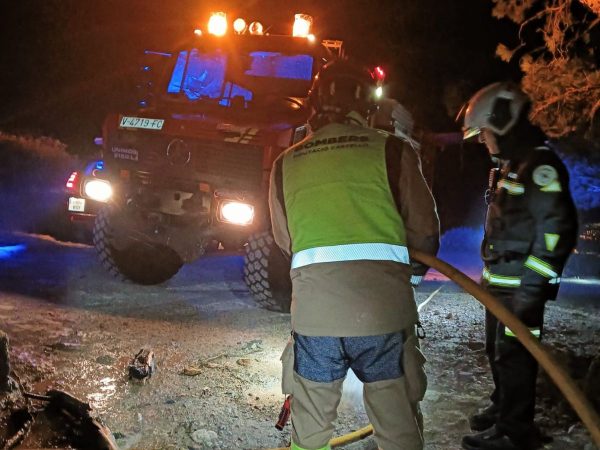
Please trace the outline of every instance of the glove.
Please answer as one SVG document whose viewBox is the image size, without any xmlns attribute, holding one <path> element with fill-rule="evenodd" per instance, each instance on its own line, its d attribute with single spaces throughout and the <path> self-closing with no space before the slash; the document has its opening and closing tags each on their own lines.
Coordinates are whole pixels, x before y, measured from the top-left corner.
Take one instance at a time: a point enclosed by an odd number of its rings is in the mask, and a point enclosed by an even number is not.
<svg viewBox="0 0 600 450">
<path fill-rule="evenodd" d="M 397 135 L 402 136 L 411 137 L 414 125 L 414 121 L 411 113 L 400 104 L 399 103 L 394 106 L 394 108 L 392 111 L 392 118 L 395 130 Z"/>
<path fill-rule="evenodd" d="M 412 287 L 418 287 L 421 282 L 423 278 L 423 276 L 412 275 L 410 279 L 410 283 Z"/>
</svg>

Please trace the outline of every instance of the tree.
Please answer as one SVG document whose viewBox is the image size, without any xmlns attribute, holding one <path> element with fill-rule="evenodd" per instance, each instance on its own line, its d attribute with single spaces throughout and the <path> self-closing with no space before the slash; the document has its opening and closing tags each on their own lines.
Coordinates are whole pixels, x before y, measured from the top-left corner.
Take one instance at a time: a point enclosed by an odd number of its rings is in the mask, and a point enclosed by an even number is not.
<svg viewBox="0 0 600 450">
<path fill-rule="evenodd" d="M 551 137 L 557 138 L 575 134 L 585 135 L 589 139 L 597 139 L 600 134 L 600 0 L 492 0 L 494 4 L 493 15 L 498 19 L 507 18 L 519 25 L 519 44 L 512 49 L 501 43 L 495 53 L 506 62 L 518 56 L 523 76 L 521 84 L 524 91 L 532 98 L 533 104 L 531 119 Z"/>
</svg>

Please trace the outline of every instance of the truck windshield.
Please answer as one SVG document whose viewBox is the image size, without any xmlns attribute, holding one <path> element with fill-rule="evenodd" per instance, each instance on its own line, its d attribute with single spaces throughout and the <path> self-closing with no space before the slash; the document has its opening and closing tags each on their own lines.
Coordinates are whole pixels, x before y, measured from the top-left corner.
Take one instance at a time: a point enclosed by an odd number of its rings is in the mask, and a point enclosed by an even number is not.
<svg viewBox="0 0 600 450">
<path fill-rule="evenodd" d="M 206 101 L 217 103 L 222 106 L 241 105 L 246 107 L 253 102 L 259 102 L 266 97 L 306 97 L 312 81 L 314 59 L 312 55 L 299 53 L 286 53 L 274 51 L 252 50 L 234 54 L 223 49 L 215 48 L 205 51 L 196 48 L 178 52 L 167 87 L 167 94 L 175 96 L 189 102 Z"/>
</svg>

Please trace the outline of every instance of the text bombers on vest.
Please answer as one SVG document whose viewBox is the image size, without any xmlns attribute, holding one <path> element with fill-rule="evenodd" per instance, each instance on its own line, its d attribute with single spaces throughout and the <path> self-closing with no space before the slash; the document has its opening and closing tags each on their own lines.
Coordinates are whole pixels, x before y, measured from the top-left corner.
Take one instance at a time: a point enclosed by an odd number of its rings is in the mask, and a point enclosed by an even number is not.
<svg viewBox="0 0 600 450">
<path fill-rule="evenodd" d="M 298 147 L 296 150 L 294 157 L 299 156 L 306 154 L 305 150 L 311 149 L 315 147 L 334 144 L 355 143 L 363 143 L 371 141 L 368 136 L 344 135 L 342 136 L 332 137 L 314 140 L 315 141 L 310 141 Z"/>
</svg>

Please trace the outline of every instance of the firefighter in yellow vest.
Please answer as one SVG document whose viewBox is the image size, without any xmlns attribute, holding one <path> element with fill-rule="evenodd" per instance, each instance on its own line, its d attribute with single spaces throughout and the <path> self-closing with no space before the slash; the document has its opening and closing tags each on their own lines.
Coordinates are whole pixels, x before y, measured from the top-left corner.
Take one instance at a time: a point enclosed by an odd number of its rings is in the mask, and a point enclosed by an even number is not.
<svg viewBox="0 0 600 450">
<path fill-rule="evenodd" d="M 577 230 L 577 214 L 570 194 L 568 172 L 558 156 L 551 150 L 542 131 L 528 121 L 530 102 L 524 93 L 511 83 L 495 83 L 478 91 L 469 101 L 464 120 L 465 139 L 478 135 L 499 167 L 492 169 L 482 254 L 484 265 L 482 284 L 529 327 L 533 335 L 541 339 L 545 302 L 556 298 L 564 265 L 576 242 Z M 495 385 L 490 404 L 470 418 L 471 429 L 482 432 L 463 438 L 462 446 L 469 450 L 530 450 L 538 447 L 540 443 L 534 423 L 535 389 L 538 364 L 509 329 L 486 311 L 486 349 Z"/>
<path fill-rule="evenodd" d="M 286 151 L 275 161 L 271 177 L 270 204 L 273 232 L 276 243 L 291 259 L 293 338 L 282 356 L 284 393 L 291 394 L 292 450 L 328 449 L 346 372 L 351 369 L 364 384 L 364 402 L 379 448 L 385 450 L 417 450 L 423 448 L 422 419 L 419 408 L 426 386 L 423 357 L 419 350 L 415 329 L 418 319 L 413 287 L 428 269 L 409 260 L 408 246 L 436 255 L 439 243 L 439 222 L 433 197 L 422 174 L 418 154 L 409 144 L 388 133 L 367 127 L 368 114 L 375 108 L 375 82 L 369 71 L 343 61 L 333 61 L 323 67 L 313 85 L 309 99 L 314 112 L 311 122 L 312 134 Z"/>
</svg>

